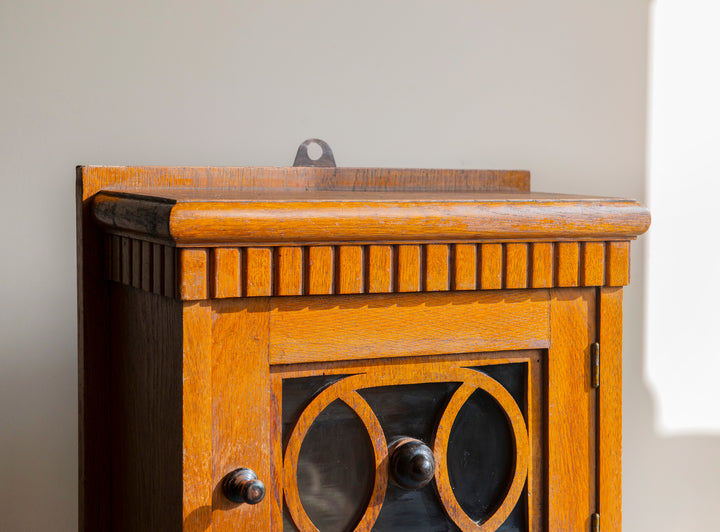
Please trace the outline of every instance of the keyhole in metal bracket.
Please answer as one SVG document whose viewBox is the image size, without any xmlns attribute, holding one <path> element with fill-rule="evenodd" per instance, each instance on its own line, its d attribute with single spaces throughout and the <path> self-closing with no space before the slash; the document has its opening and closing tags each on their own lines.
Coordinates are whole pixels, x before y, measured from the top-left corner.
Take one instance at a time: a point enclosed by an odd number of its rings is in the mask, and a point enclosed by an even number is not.
<svg viewBox="0 0 720 532">
<path fill-rule="evenodd" d="M 322 147 L 317 143 L 313 142 L 307 145 L 307 152 L 309 159 L 314 161 L 319 160 L 323 153 Z"/>
</svg>

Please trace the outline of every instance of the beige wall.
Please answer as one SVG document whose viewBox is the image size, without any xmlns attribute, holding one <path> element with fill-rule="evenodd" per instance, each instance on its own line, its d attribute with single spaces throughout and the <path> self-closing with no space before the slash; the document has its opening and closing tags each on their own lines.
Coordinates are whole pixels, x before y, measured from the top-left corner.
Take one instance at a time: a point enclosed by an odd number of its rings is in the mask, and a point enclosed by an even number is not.
<svg viewBox="0 0 720 532">
<path fill-rule="evenodd" d="M 319 135 L 332 145 L 339 165 L 525 168 L 532 170 L 534 189 L 644 197 L 648 0 L 458 1 L 454 2 L 378 1 L 273 2 L 3 1 L 0 5 L 0 209 L 2 317 L 0 327 L 0 530 L 74 530 L 77 525 L 76 323 L 75 306 L 74 165 L 81 163 L 109 164 L 290 165 L 297 145 L 305 138 Z M 668 464 L 697 441 L 653 451 L 664 444 L 652 434 L 653 405 L 642 381 L 643 242 L 634 246 L 633 285 L 627 290 L 625 406 L 625 521 L 627 530 L 679 530 L 661 526 L 671 515 L 692 509 L 693 479 Z M 700 470 L 690 455 L 684 459 Z"/>
</svg>

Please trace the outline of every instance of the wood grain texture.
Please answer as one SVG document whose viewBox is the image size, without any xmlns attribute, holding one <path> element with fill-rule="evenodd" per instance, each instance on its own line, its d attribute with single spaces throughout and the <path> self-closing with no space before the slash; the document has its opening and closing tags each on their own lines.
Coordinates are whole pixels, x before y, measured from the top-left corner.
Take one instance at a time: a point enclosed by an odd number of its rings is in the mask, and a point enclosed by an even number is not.
<svg viewBox="0 0 720 532">
<path fill-rule="evenodd" d="M 251 468 L 266 485 L 266 499 L 270 501 L 274 498 L 270 466 L 270 386 L 268 356 L 268 298 L 263 298 L 217 300 L 212 303 L 212 459 L 213 463 L 212 530 L 218 532 L 269 530 L 271 506 L 264 501 L 256 505 L 234 504 L 224 498 L 219 485 L 226 474 L 240 467 Z"/>
<path fill-rule="evenodd" d="M 449 277 L 450 273 L 449 262 L 449 246 L 442 244 L 432 244 L 425 247 L 425 265 L 424 269 L 425 273 L 424 285 L 426 291 L 447 291 L 450 287 Z"/>
<path fill-rule="evenodd" d="M 553 243 L 535 243 L 531 244 L 532 252 L 532 286 L 536 288 L 548 288 L 553 286 L 554 256 L 554 247 Z"/>
<path fill-rule="evenodd" d="M 307 284 L 308 288 L 308 294 L 313 295 L 325 295 L 333 293 L 334 283 L 334 248 L 330 246 L 312 246 L 308 248 L 307 256 L 308 258 L 308 280 Z"/>
<path fill-rule="evenodd" d="M 246 248 L 243 253 L 243 271 L 242 275 L 245 282 L 244 293 L 249 297 L 259 297 L 272 295 L 273 289 L 273 253 L 271 248 Z"/>
<path fill-rule="evenodd" d="M 182 410 L 183 466 L 183 532 L 204 532 L 212 526 L 212 495 L 213 489 L 212 466 L 212 421 L 213 417 L 212 406 L 212 310 L 208 302 L 183 303 L 183 330 L 182 334 L 183 342 L 182 377 L 183 389 Z"/>
<path fill-rule="evenodd" d="M 579 248 L 579 244 L 575 242 L 560 242 L 555 245 L 557 270 L 556 271 L 556 286 L 561 287 L 574 287 L 579 285 L 579 267 L 580 263 Z"/>
<path fill-rule="evenodd" d="M 418 245 L 398 245 L 398 258 L 397 281 L 396 285 L 399 292 L 417 292 L 421 290 L 421 277 L 422 273 L 421 256 L 422 247 Z"/>
<path fill-rule="evenodd" d="M 336 249 L 336 259 L 337 263 L 336 278 L 337 293 L 342 294 L 359 294 L 364 292 L 364 269 L 363 246 L 338 246 Z"/>
<path fill-rule="evenodd" d="M 649 223 L 647 211 L 639 204 L 630 200 L 538 194 L 491 195 L 459 193 L 453 195 L 428 193 L 413 197 L 409 191 L 397 196 L 364 191 L 330 195 L 308 194 L 251 196 L 246 192 L 228 191 L 218 200 L 215 193 L 170 197 L 161 190 L 142 193 L 101 191 L 94 200 L 95 220 L 110 230 L 145 235 L 149 238 L 174 241 L 177 245 L 196 246 L 207 244 L 285 244 L 301 242 L 348 242 L 361 240 L 367 242 L 443 241 L 497 239 L 515 240 L 559 238 L 564 239 L 630 239 L 645 231 Z M 158 218 L 169 228 L 168 235 L 156 228 Z M 175 202 L 168 213 L 168 202 Z"/>
<path fill-rule="evenodd" d="M 213 271 L 211 280 L 212 292 L 212 297 L 217 298 L 225 298 L 240 297 L 242 294 L 242 288 L 243 284 L 241 272 L 241 266 L 242 262 L 241 257 L 242 250 L 238 248 L 211 248 L 212 255 Z"/>
<path fill-rule="evenodd" d="M 550 347 L 548 351 L 548 451 L 547 460 L 549 505 L 548 510 L 548 530 L 589 530 L 590 516 L 596 509 L 596 434 L 595 430 L 596 408 L 595 394 L 590 383 L 590 346 L 595 337 L 595 295 L 592 289 L 556 289 L 551 291 L 550 316 Z"/>
<path fill-rule="evenodd" d="M 208 282 L 209 280 L 209 254 L 207 249 L 183 249 L 179 251 L 178 267 L 179 281 L 179 291 L 180 299 L 187 300 L 200 300 L 209 298 Z"/>
<path fill-rule="evenodd" d="M 304 248 L 300 247 L 280 247 L 275 249 L 276 257 L 276 266 L 275 293 L 278 295 L 303 295 L 303 278 L 305 270 L 303 266 L 303 254 Z"/>
<path fill-rule="evenodd" d="M 469 292 L 381 295 L 316 298 L 310 306 L 305 298 L 272 298 L 270 315 L 270 361 L 274 364 L 345 360 L 355 358 L 374 358 L 490 350 L 499 348 L 516 349 L 547 347 L 548 305 L 546 291 L 509 291 L 505 292 Z"/>
<path fill-rule="evenodd" d="M 453 255 L 452 260 L 453 272 L 452 270 L 453 290 L 475 290 L 477 287 L 477 272 L 478 268 L 477 253 L 477 245 L 473 244 L 456 244 L 452 246 Z"/>
<path fill-rule="evenodd" d="M 625 242 L 496 243 L 464 244 L 339 246 L 292 246 L 257 248 L 176 248 L 108 234 L 105 240 L 105 272 L 108 279 L 172 297 L 177 284 L 182 300 L 201 300 L 206 298 L 261 297 L 272 295 L 315 295 L 463 290 L 485 290 L 589 286 L 600 286 L 612 279 L 615 283 L 628 280 L 629 256 Z M 606 246 L 613 262 L 606 266 Z M 177 252 L 179 267 L 176 275 L 174 257 Z"/>
<path fill-rule="evenodd" d="M 384 246 L 372 245 L 367 247 L 368 277 L 367 281 L 369 293 L 386 293 L 393 292 L 393 283 L 395 275 L 393 246 Z"/>
<path fill-rule="evenodd" d="M 582 266 L 581 269 L 581 284 L 584 286 L 602 286 L 604 283 L 604 277 L 605 269 L 604 265 L 605 259 L 605 245 L 601 242 L 582 242 L 581 259 Z"/>
<path fill-rule="evenodd" d="M 112 458 L 111 470 L 106 471 L 103 492 L 110 494 L 111 508 L 103 518 L 107 525 L 102 529 L 149 531 L 183 529 L 185 464 L 183 454 L 183 331 L 181 302 L 115 283 L 112 288 L 111 297 L 114 318 L 111 323 L 112 344 L 110 395 L 112 407 L 111 436 L 107 451 Z M 196 485 L 193 479 L 189 486 L 191 491 Z M 92 524 L 86 523 L 88 531 Z"/>
<path fill-rule="evenodd" d="M 504 284 L 506 288 L 511 289 L 527 288 L 528 284 L 528 245 L 523 243 L 509 243 L 504 245 L 506 253 L 504 262 L 505 270 L 505 280 Z"/>
<path fill-rule="evenodd" d="M 598 482 L 599 488 L 598 507 L 601 517 L 601 529 L 608 532 L 620 531 L 622 523 L 622 483 L 621 479 L 622 467 L 622 299 L 623 295 L 622 288 L 600 288 L 599 293 L 600 301 L 599 336 L 601 364 L 600 385 L 598 389 L 598 425 L 599 429 L 598 446 Z"/>
<path fill-rule="evenodd" d="M 503 251 L 502 244 L 482 244 L 481 247 L 480 278 L 481 282 L 480 285 L 483 290 L 496 289 L 502 288 L 503 260 Z"/>
<path fill-rule="evenodd" d="M 608 242 L 606 246 L 607 267 L 606 276 L 606 284 L 609 286 L 623 286 L 628 284 L 630 279 L 630 242 Z"/>
</svg>

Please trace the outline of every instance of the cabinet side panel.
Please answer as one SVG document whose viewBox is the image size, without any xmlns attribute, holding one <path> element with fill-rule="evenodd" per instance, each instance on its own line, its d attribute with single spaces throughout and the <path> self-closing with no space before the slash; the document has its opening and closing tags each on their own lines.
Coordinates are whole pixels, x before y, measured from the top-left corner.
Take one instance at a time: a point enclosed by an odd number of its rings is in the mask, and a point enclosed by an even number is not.
<svg viewBox="0 0 720 532">
<path fill-rule="evenodd" d="M 211 527 L 212 484 L 212 357 L 211 346 L 212 310 L 209 302 L 204 301 L 183 304 L 183 402 L 182 406 L 183 456 L 183 532 L 205 532 Z"/>
<path fill-rule="evenodd" d="M 596 391 L 591 387 L 590 370 L 590 347 L 595 338 L 595 291 L 591 289 L 563 289 L 551 291 L 550 316 L 550 347 L 548 354 L 548 530 L 589 530 L 591 514 L 596 511 L 596 430 Z"/>
<path fill-rule="evenodd" d="M 182 307 L 178 301 L 117 284 L 111 286 L 111 392 L 112 406 L 109 414 L 111 418 L 112 496 L 112 521 L 114 530 L 153 531 L 182 529 L 182 384 Z"/>
<path fill-rule="evenodd" d="M 602 530 L 608 532 L 621 530 L 621 516 L 622 488 L 621 475 L 622 465 L 621 461 L 622 449 L 622 301 L 623 293 L 622 288 L 604 288 L 599 290 L 600 300 L 599 340 L 601 348 L 601 383 L 599 389 L 599 444 L 598 462 L 599 508 Z"/>
<path fill-rule="evenodd" d="M 270 511 L 274 497 L 270 466 L 270 383 L 268 353 L 268 298 L 216 300 L 212 302 L 212 433 L 213 469 L 212 530 L 216 532 L 257 531 L 270 530 Z M 230 503 L 223 495 L 220 486 L 225 475 L 240 467 L 252 469 L 267 488 L 265 499 L 256 505 Z"/>
</svg>

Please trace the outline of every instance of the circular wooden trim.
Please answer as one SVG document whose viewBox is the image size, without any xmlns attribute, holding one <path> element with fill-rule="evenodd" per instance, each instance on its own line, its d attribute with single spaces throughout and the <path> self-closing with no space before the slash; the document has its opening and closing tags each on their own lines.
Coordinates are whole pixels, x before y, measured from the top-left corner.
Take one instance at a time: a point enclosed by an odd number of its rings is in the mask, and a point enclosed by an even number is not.
<svg viewBox="0 0 720 532">
<path fill-rule="evenodd" d="M 374 449 L 375 461 L 375 480 L 368 506 L 353 532 L 364 532 L 371 530 L 381 510 L 387 485 L 387 445 L 382 428 L 372 409 L 356 390 L 370 387 L 443 382 L 458 382 L 463 383 L 452 397 L 443 414 L 435 436 L 433 447 L 436 463 L 436 485 L 439 496 L 449 516 L 461 529 L 488 532 L 497 528 L 510 514 L 521 494 L 527 474 L 529 458 L 529 447 L 527 429 L 520 408 L 506 389 L 499 383 L 487 375 L 471 369 L 459 368 L 448 369 L 441 372 L 428 371 L 422 367 L 406 368 L 402 374 L 375 373 L 361 374 L 345 378 L 328 387 L 315 397 L 300 415 L 291 434 L 285 453 L 283 472 L 284 491 L 288 509 L 295 524 L 301 532 L 319 532 L 305 511 L 300 500 L 296 474 L 300 448 L 310 427 L 318 415 L 334 400 L 340 399 L 354 410 L 365 426 Z M 446 468 L 446 457 L 449 438 L 455 418 L 462 406 L 477 389 L 485 390 L 501 406 L 512 428 L 516 453 L 515 467 L 512 481 L 502 504 L 490 518 L 481 524 L 474 522 L 462 509 L 454 496 Z"/>
<path fill-rule="evenodd" d="M 284 489 L 288 509 L 295 524 L 301 532 L 320 532 L 310 519 L 301 503 L 297 483 L 297 467 L 301 445 L 310 427 L 318 415 L 336 399 L 341 399 L 357 414 L 368 432 L 374 452 L 375 464 L 375 475 L 373 489 L 366 509 L 353 532 L 363 532 L 371 530 L 381 510 L 387 485 L 387 444 L 379 421 L 368 404 L 355 390 L 352 385 L 360 376 L 346 378 L 331 386 L 316 396 L 301 414 L 288 441 L 283 467 Z"/>
<path fill-rule="evenodd" d="M 460 370 L 464 376 L 464 383 L 455 393 L 448 404 L 440 420 L 433 445 L 436 463 L 436 485 L 439 496 L 448 514 L 458 527 L 465 531 L 477 531 L 488 532 L 496 530 L 507 518 L 515 506 L 522 492 L 527 475 L 529 456 L 529 447 L 527 430 L 523 416 L 516 402 L 503 386 L 487 375 L 473 370 Z M 449 438 L 455 419 L 463 405 L 477 389 L 481 389 L 491 395 L 503 410 L 512 428 L 516 453 L 513 479 L 500 507 L 482 524 L 476 522 L 467 515 L 458 502 L 453 492 L 447 468 L 447 454 Z"/>
</svg>

